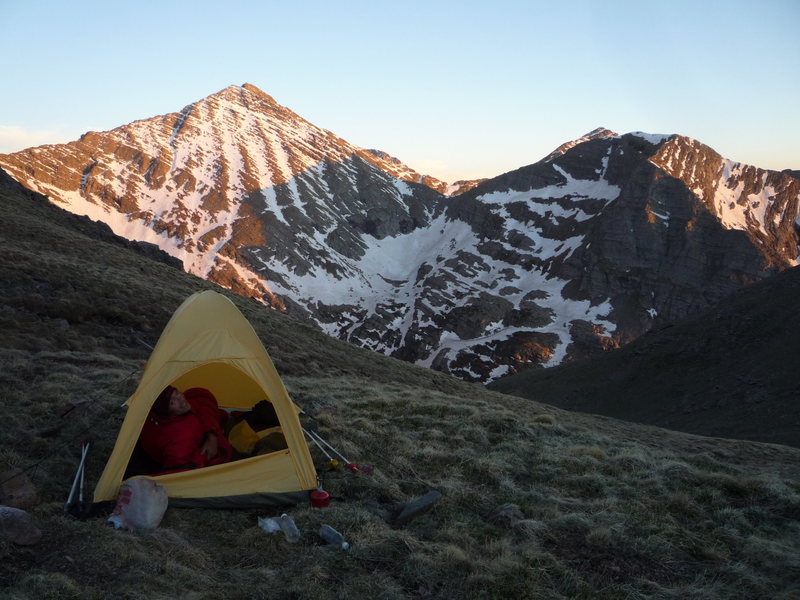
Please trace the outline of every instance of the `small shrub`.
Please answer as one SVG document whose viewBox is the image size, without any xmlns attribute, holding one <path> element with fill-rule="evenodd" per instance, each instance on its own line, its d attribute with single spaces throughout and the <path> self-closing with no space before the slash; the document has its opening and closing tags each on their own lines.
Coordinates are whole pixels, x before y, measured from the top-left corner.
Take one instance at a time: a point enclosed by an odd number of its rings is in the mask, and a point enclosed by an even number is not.
<svg viewBox="0 0 800 600">
<path fill-rule="evenodd" d="M 593 473 L 583 475 L 573 475 L 565 477 L 561 484 L 570 494 L 580 498 L 585 498 L 585 499 L 602 497 L 606 486 L 606 481 L 603 477 Z"/>
<path fill-rule="evenodd" d="M 561 535 L 565 535 L 578 536 L 582 538 L 592 529 L 593 523 L 587 515 L 576 513 L 569 513 L 556 518 L 550 523 L 551 533 L 557 538 Z"/>
<path fill-rule="evenodd" d="M 606 526 L 601 526 L 592 529 L 586 536 L 586 541 L 593 546 L 604 547 L 612 546 L 614 539 L 619 535 Z"/>
<path fill-rule="evenodd" d="M 577 446 L 573 446 L 568 449 L 568 453 L 573 456 L 579 456 L 577 457 L 588 456 L 599 460 L 603 460 L 607 458 L 607 452 L 598 446 L 587 446 L 579 445 Z"/>
<path fill-rule="evenodd" d="M 535 416 L 532 420 L 536 423 L 544 425 L 553 425 L 557 423 L 556 418 L 552 415 L 548 413 L 543 413 Z"/>
<path fill-rule="evenodd" d="M 697 515 L 699 507 L 693 501 L 689 493 L 683 490 L 677 490 L 668 498 L 666 507 L 674 514 L 685 517 L 692 517 Z"/>
</svg>

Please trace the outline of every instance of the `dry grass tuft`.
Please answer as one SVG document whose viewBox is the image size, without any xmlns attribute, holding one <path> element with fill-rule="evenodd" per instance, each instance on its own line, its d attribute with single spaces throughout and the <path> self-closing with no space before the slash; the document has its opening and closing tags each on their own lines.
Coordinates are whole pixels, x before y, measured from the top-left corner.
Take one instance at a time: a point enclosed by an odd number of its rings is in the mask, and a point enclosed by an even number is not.
<svg viewBox="0 0 800 600">
<path fill-rule="evenodd" d="M 534 416 L 533 421 L 535 423 L 545 425 L 553 425 L 557 422 L 555 417 L 550 414 L 545 413 L 539 414 Z"/>
<path fill-rule="evenodd" d="M 607 458 L 607 452 L 598 446 L 592 446 L 578 445 L 570 447 L 567 451 L 569 455 L 579 457 L 590 457 L 599 460 L 603 460 Z"/>
</svg>

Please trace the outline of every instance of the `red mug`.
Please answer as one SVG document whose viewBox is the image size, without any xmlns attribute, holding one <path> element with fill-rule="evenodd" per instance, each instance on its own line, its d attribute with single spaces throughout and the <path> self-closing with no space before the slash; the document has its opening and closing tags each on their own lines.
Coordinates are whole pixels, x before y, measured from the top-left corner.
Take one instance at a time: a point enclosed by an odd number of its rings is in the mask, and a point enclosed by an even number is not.
<svg viewBox="0 0 800 600">
<path fill-rule="evenodd" d="M 317 508 L 327 508 L 330 503 L 330 495 L 325 491 L 321 489 L 318 489 L 310 493 L 312 507 Z"/>
</svg>

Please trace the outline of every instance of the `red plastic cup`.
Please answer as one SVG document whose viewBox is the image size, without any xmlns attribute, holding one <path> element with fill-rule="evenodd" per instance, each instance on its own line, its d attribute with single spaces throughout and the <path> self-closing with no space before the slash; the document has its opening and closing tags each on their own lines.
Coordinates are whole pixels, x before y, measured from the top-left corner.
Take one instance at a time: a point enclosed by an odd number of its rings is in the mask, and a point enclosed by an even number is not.
<svg viewBox="0 0 800 600">
<path fill-rule="evenodd" d="M 312 507 L 317 508 L 327 508 L 330 503 L 330 495 L 324 490 L 319 489 L 314 491 L 310 493 Z"/>
</svg>

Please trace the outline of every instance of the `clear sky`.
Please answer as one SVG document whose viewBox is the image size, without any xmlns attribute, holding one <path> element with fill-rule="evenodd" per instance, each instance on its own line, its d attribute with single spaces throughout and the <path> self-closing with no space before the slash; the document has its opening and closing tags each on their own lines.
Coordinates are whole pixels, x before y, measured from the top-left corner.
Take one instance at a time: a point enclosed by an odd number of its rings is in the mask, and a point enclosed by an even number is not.
<svg viewBox="0 0 800 600">
<path fill-rule="evenodd" d="M 126 2 L 0 0 L 0 57 L 0 152 L 72 140 L 89 130 L 107 130 L 135 120 L 172 112 L 232 84 L 252 83 L 306 119 L 361 147 L 383 149 L 417 170 L 447 180 L 493 176 L 538 161 L 558 145 L 600 126 L 619 132 L 680 133 L 700 140 L 730 159 L 773 169 L 800 168 L 800 1 L 796 0 L 548 0 L 305 1 L 169 0 Z"/>
</svg>

